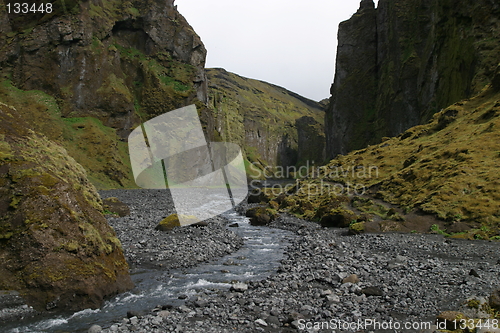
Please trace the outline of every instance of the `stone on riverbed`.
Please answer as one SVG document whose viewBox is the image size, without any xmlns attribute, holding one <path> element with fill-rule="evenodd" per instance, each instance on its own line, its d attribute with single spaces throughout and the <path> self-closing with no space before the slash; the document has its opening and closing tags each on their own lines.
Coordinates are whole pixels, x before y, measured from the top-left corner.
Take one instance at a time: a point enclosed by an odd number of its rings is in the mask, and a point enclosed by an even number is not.
<svg viewBox="0 0 500 333">
<path fill-rule="evenodd" d="M 244 283 L 236 283 L 232 285 L 231 290 L 232 291 L 240 292 L 244 292 L 248 290 L 248 285 Z"/>
<path fill-rule="evenodd" d="M 103 199 L 103 209 L 106 211 L 110 212 L 119 216 L 122 217 L 130 215 L 130 209 L 127 204 L 124 203 L 117 198 L 115 197 L 108 197 L 110 198 Z"/>
<path fill-rule="evenodd" d="M 180 227 L 182 225 L 191 225 L 195 224 L 200 223 L 199 218 L 198 220 L 195 216 L 189 215 L 181 215 L 181 219 L 178 218 L 180 217 L 176 214 L 171 214 L 160 222 L 156 227 L 156 229 L 162 231 L 166 231 L 171 230 L 176 227 Z"/>
</svg>

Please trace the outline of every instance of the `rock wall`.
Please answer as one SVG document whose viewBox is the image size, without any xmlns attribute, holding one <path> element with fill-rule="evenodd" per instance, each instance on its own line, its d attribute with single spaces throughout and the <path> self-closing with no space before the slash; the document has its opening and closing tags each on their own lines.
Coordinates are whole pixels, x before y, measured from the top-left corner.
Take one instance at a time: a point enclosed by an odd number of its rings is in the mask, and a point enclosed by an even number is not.
<svg viewBox="0 0 500 333">
<path fill-rule="evenodd" d="M 434 113 L 461 99 L 469 97 L 482 90 L 492 79 L 496 65 L 500 62 L 499 24 L 500 4 L 490 0 L 471 1 L 432 0 L 380 0 L 376 9 L 372 0 L 362 0 L 358 11 L 348 20 L 339 25 L 335 80 L 331 90 L 332 94 L 325 118 L 328 158 L 378 142 L 385 136 L 396 136 L 412 126 L 429 121 Z"/>
<path fill-rule="evenodd" d="M 200 38 L 177 10 L 173 0 L 149 1 L 96 0 L 82 1 L 71 0 L 53 3 L 54 12 L 47 14 L 33 14 L 27 19 L 26 15 L 8 13 L 4 4 L 0 4 L 1 29 L 0 40 L 0 81 L 24 91 L 39 90 L 54 98 L 56 105 L 50 111 L 71 122 L 81 122 L 83 118 L 92 117 L 100 122 L 100 129 L 111 129 L 101 136 L 112 141 L 112 148 L 100 152 L 103 161 L 98 161 L 91 147 L 97 141 L 95 137 L 78 137 L 78 145 L 71 141 L 72 134 L 55 137 L 48 133 L 51 139 L 62 142 L 72 156 L 88 170 L 95 183 L 105 183 L 111 179 L 111 187 L 130 185 L 130 169 L 124 147 L 118 141 L 125 141 L 130 131 L 142 122 L 171 110 L 194 103 L 201 105 L 207 102 L 207 86 L 204 69 L 206 50 Z"/>
<path fill-rule="evenodd" d="M 245 151 L 247 160 L 257 166 L 279 166 L 283 167 L 292 166 L 310 159 L 320 163 L 324 161 L 323 109 L 320 104 L 277 86 L 261 81 L 245 78 L 221 69 L 206 69 L 209 80 L 210 101 L 209 107 L 214 110 L 212 116 L 212 123 L 209 128 L 214 128 L 214 137 L 239 144 Z"/>
<path fill-rule="evenodd" d="M 131 288 L 132 284 L 120 242 L 104 217 L 101 200 L 92 182 L 103 188 L 133 185 L 126 143 L 127 134 L 142 122 L 168 111 L 193 103 L 203 106 L 208 101 L 204 65 L 206 51 L 200 39 L 177 10 L 172 0 L 144 1 L 97 0 L 81 1 L 68 0 L 53 2 L 53 13 L 9 14 L 4 3 L 0 3 L 0 257 L 2 263 L 0 289 L 18 291 L 37 309 L 77 310 L 100 306 L 104 298 Z"/>
</svg>

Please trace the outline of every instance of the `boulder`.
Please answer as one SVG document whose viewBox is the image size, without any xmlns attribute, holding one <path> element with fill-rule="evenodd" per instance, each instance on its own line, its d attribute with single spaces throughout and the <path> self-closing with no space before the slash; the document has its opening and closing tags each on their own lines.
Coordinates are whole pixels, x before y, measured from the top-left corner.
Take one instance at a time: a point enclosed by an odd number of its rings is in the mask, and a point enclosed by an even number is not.
<svg viewBox="0 0 500 333">
<path fill-rule="evenodd" d="M 99 307 L 105 298 L 133 287 L 120 243 L 114 231 L 108 224 L 103 214 L 102 202 L 95 188 L 89 181 L 85 171 L 67 152 L 62 146 L 33 131 L 16 109 L 0 103 L 0 254 L 2 261 L 0 269 L 0 290 L 17 290 L 27 302 L 38 310 L 54 309 L 67 311 Z"/>
<path fill-rule="evenodd" d="M 325 214 L 321 217 L 320 222 L 321 226 L 326 227 L 349 227 L 352 221 L 357 219 L 357 216 L 350 210 L 340 207 L 331 210 Z"/>
<path fill-rule="evenodd" d="M 176 227 L 180 227 L 181 226 L 181 222 L 177 214 L 172 214 L 160 221 L 158 225 L 156 226 L 156 230 L 164 231 L 168 231 Z M 195 216 L 187 215 L 182 215 L 182 219 L 183 223 L 182 225 L 191 225 L 201 223 Z"/>
<path fill-rule="evenodd" d="M 355 235 L 360 234 L 365 232 L 365 226 L 366 222 L 358 222 L 349 225 L 349 232 L 351 235 Z"/>
<path fill-rule="evenodd" d="M 110 198 L 103 199 L 103 207 L 106 213 L 107 212 L 112 213 L 122 217 L 130 215 L 130 208 L 125 203 L 121 202 L 118 198 L 114 197 L 110 197 Z"/>
<path fill-rule="evenodd" d="M 250 224 L 256 226 L 263 226 L 268 224 L 276 218 L 276 214 L 271 211 L 270 209 L 263 207 L 253 207 L 255 208 L 251 208 L 246 212 L 246 216 L 250 218 Z"/>
</svg>

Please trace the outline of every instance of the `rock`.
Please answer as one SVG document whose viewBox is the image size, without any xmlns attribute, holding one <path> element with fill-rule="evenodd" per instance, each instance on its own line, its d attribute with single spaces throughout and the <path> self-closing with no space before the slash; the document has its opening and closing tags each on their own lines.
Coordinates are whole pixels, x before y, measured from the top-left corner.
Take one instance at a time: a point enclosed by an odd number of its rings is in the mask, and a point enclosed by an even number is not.
<svg viewBox="0 0 500 333">
<path fill-rule="evenodd" d="M 365 228 L 366 222 L 357 222 L 359 223 L 354 223 L 349 225 L 349 232 L 351 235 L 355 235 L 360 234 L 365 232 Z"/>
<path fill-rule="evenodd" d="M 228 227 L 235 228 L 235 227 L 239 227 L 239 224 L 237 223 L 232 223 L 228 225 Z"/>
<path fill-rule="evenodd" d="M 250 218 L 250 224 L 254 225 L 255 226 L 262 226 L 266 225 L 270 222 L 275 219 L 276 216 L 268 209 L 263 207 L 253 207 L 255 208 L 251 208 L 246 212 L 246 216 Z"/>
<path fill-rule="evenodd" d="M 357 216 L 351 210 L 343 208 L 335 208 L 324 214 L 321 218 L 320 223 L 322 227 L 349 227 L 352 221 L 357 219 Z"/>
<path fill-rule="evenodd" d="M 488 299 L 481 297 L 472 297 L 468 298 L 461 308 L 458 310 L 469 318 L 481 319 L 485 319 L 490 318 L 491 314 L 490 313 L 490 307 L 488 303 Z"/>
<path fill-rule="evenodd" d="M 5 263 L 11 263 L 0 268 L 0 290 L 18 290 L 29 304 L 39 311 L 54 308 L 74 311 L 101 306 L 104 298 L 129 289 L 133 286 L 120 242 L 115 232 L 109 225 L 103 215 L 102 202 L 95 188 L 90 182 L 83 167 L 74 160 L 61 145 L 51 141 L 46 137 L 33 131 L 32 126 L 23 120 L 26 115 L 20 114 L 18 110 L 0 103 L 0 237 L 1 241 L 0 256 Z"/>
<path fill-rule="evenodd" d="M 446 311 L 439 314 L 436 319 L 436 323 L 439 329 L 454 330 L 458 328 L 457 326 L 461 319 L 469 319 L 463 313 L 455 311 Z"/>
<path fill-rule="evenodd" d="M 165 318 L 169 316 L 170 316 L 170 312 L 165 310 L 161 310 L 163 311 L 159 311 L 157 314 L 158 317 Z"/>
<path fill-rule="evenodd" d="M 327 295 L 326 298 L 327 301 L 331 303 L 339 303 L 340 301 L 340 297 L 337 295 Z"/>
<path fill-rule="evenodd" d="M 474 276 L 480 278 L 480 276 L 477 272 L 476 270 L 472 269 L 471 269 L 469 273 L 469 275 Z"/>
<path fill-rule="evenodd" d="M 194 305 L 197 307 L 202 308 L 206 307 L 208 303 L 206 302 L 208 301 L 202 300 L 199 300 L 195 301 Z"/>
<path fill-rule="evenodd" d="M 258 203 L 265 203 L 269 202 L 269 198 L 265 194 L 260 188 L 258 188 L 251 191 L 248 197 L 248 202 L 249 204 Z"/>
<path fill-rule="evenodd" d="M 114 197 L 111 197 L 103 199 L 103 206 L 104 210 L 122 217 L 130 215 L 130 208 L 125 203 L 121 202 L 118 198 Z"/>
<path fill-rule="evenodd" d="M 224 117 L 211 117 L 216 123 L 215 127 L 225 137 L 232 137 L 233 142 L 238 143 L 246 151 L 250 162 L 249 175 L 253 178 L 274 178 L 278 179 L 293 178 L 292 172 L 287 170 L 288 167 L 305 165 L 310 157 L 309 164 L 315 161 L 317 166 L 324 160 L 322 147 L 325 139 L 323 134 L 324 110 L 319 103 L 305 99 L 285 89 L 264 82 L 242 77 L 219 68 L 205 70 L 210 82 L 210 88 L 216 108 L 223 111 Z M 267 203 L 270 199 L 257 188 L 252 191 L 248 199 L 248 203 Z M 299 119 L 304 116 L 312 117 L 316 123 L 307 121 L 303 124 Z M 261 187 L 261 181 L 252 179 L 251 183 L 252 187 Z M 307 149 L 317 142 L 319 146 L 304 153 L 304 149 Z M 288 190 L 290 186 L 283 186 L 276 191 Z M 265 165 L 279 167 L 264 169 Z M 274 118 L 280 120 L 275 123 L 269 120 Z M 298 155 L 306 159 L 298 160 Z M 258 161 L 266 161 L 264 166 Z M 247 111 L 250 104 L 252 111 Z M 311 141 L 308 147 L 307 141 Z M 302 176 L 307 172 L 303 171 Z M 289 168 L 295 170 L 298 168 Z"/>
<path fill-rule="evenodd" d="M 130 322 L 130 324 L 135 326 L 136 325 L 140 322 L 139 321 L 138 317 L 134 317 L 136 316 L 129 318 Z"/>
<path fill-rule="evenodd" d="M 235 260 L 230 259 L 229 259 L 222 264 L 225 266 L 233 266 L 238 264 L 234 261 Z"/>
<path fill-rule="evenodd" d="M 356 274 L 353 274 L 343 279 L 342 282 L 343 284 L 350 283 L 355 284 L 359 282 L 361 282 Z"/>
<path fill-rule="evenodd" d="M 305 316 L 298 312 L 294 311 L 290 313 L 288 317 L 288 323 L 298 322 L 300 320 L 305 319 Z"/>
<path fill-rule="evenodd" d="M 187 313 L 191 312 L 191 309 L 185 305 L 182 305 L 178 307 L 178 309 L 180 312 Z"/>
<path fill-rule="evenodd" d="M 127 318 L 137 317 L 138 318 L 142 317 L 144 314 L 143 312 L 131 310 L 132 311 L 127 311 Z"/>
<path fill-rule="evenodd" d="M 262 319 L 259 319 L 255 320 L 255 323 L 261 326 L 267 327 L 268 326 L 267 322 Z"/>
<path fill-rule="evenodd" d="M 248 285 L 244 283 L 236 283 L 232 285 L 230 289 L 232 291 L 240 292 L 244 292 L 248 290 Z"/>
<path fill-rule="evenodd" d="M 4 47 L 4 37 L 1 41 L 0 62 L 13 61 L 9 73 L 17 73 L 13 84 L 28 91 L 36 89 L 45 93 L 36 97 L 49 101 L 57 96 L 61 104 L 54 104 L 49 111 L 45 105 L 53 102 L 27 104 L 35 113 L 38 108 L 41 117 L 26 115 L 27 119 L 37 119 L 36 129 L 50 138 L 60 140 L 74 158 L 86 168 L 92 178 L 106 187 L 118 187 L 135 185 L 126 162 L 128 158 L 126 150 L 118 148 L 130 133 L 130 129 L 139 125 L 141 120 L 134 112 L 134 96 L 142 95 L 145 99 L 139 104 L 146 119 L 195 102 L 208 103 L 208 89 L 204 67 L 206 50 L 200 38 L 178 11 L 172 0 L 167 0 L 144 7 L 114 3 L 109 5 L 106 11 L 98 14 L 87 4 L 83 6 L 77 2 L 67 3 L 63 6 L 56 6 L 47 19 L 42 20 L 34 19 L 29 25 L 30 33 L 23 33 L 28 27 L 27 22 L 12 22 L 2 16 L 0 20 L 1 31 L 13 32 L 16 43 Z M 137 81 L 126 81 L 130 69 L 144 71 L 144 77 Z M 157 66 L 143 66 L 138 59 L 139 54 L 142 60 L 154 61 Z M 22 57 L 30 67 L 39 64 L 28 71 L 18 63 Z M 173 79 L 170 83 L 159 83 L 164 74 Z M 17 102 L 21 104 L 29 101 L 24 94 Z M 128 22 L 134 21 L 134 30 L 129 30 Z M 106 38 L 112 34 L 115 38 L 112 44 Z M 136 40 L 138 31 L 142 31 L 144 36 Z M 138 52 L 133 55 L 129 53 L 130 48 Z M 61 117 L 66 117 L 72 121 L 62 121 Z M 24 51 L 29 52 L 29 56 L 23 56 Z M 57 114 L 51 114 L 54 110 L 59 110 Z M 150 45 L 151 49 L 144 47 Z"/>
<path fill-rule="evenodd" d="M 182 221 L 182 225 L 187 225 L 199 223 L 201 222 L 194 216 L 187 215 L 183 215 L 180 220 L 177 214 L 172 214 L 167 217 L 161 221 L 159 223 L 156 227 L 156 230 L 163 231 L 167 231 L 171 230 L 176 227 L 180 227 Z"/>
<path fill-rule="evenodd" d="M 204 220 L 205 221 L 202 221 L 195 223 L 190 224 L 190 226 L 199 227 L 204 227 L 208 226 L 208 221 Z"/>
<path fill-rule="evenodd" d="M 366 295 L 367 296 L 383 296 L 384 294 L 382 289 L 378 287 L 367 287 L 361 289 L 361 293 Z"/>
<path fill-rule="evenodd" d="M 98 325 L 93 325 L 89 328 L 88 333 L 98 333 L 102 332 L 102 327 Z"/>
</svg>

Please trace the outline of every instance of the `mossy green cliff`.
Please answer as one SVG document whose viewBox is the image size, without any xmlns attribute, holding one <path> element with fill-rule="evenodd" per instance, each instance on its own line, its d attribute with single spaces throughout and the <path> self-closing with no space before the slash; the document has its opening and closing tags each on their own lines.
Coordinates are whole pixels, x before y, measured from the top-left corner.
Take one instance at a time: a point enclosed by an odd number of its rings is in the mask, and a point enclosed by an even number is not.
<svg viewBox="0 0 500 333">
<path fill-rule="evenodd" d="M 266 201 L 271 201 L 270 207 L 279 207 L 281 212 L 290 212 L 302 217 L 320 222 L 326 226 L 351 227 L 352 233 L 390 231 L 419 232 L 432 232 L 461 238 L 484 239 L 500 239 L 500 179 L 498 175 L 500 164 L 500 66 L 492 83 L 474 97 L 456 103 L 435 114 L 429 123 L 413 127 L 396 137 L 383 139 L 382 143 L 335 158 L 325 166 L 318 168 L 305 179 L 301 180 L 298 186 L 288 188 L 284 193 L 268 190 Z"/>
<path fill-rule="evenodd" d="M 207 69 L 207 76 L 209 80 L 209 107 L 214 110 L 211 119 L 211 127 L 214 128 L 215 135 L 225 141 L 237 143 L 245 150 L 247 161 L 254 164 L 257 168 L 280 166 L 284 167 L 316 162 L 318 165 L 324 162 L 324 132 L 323 127 L 324 109 L 320 104 L 300 96 L 283 88 L 261 81 L 245 78 L 221 69 Z"/>
<path fill-rule="evenodd" d="M 207 100 L 207 89 L 204 68 L 206 51 L 200 39 L 173 4 L 173 0 L 153 1 L 90 0 L 86 1 L 56 1 L 53 5 L 54 13 L 32 15 L 28 21 L 23 15 L 7 14 L 5 5 L 0 4 L 0 82 L 0 100 L 17 108 L 23 107 L 30 110 L 25 119 L 29 117 L 38 132 L 45 134 L 51 140 L 60 142 L 77 161 L 84 166 L 93 182 L 103 188 L 126 186 L 133 186 L 125 142 L 130 131 L 144 121 L 174 109 L 194 103 L 202 106 Z"/>
<path fill-rule="evenodd" d="M 102 214 L 102 202 L 94 186 L 89 182 L 85 170 L 66 151 L 62 146 L 49 140 L 46 136 L 36 133 L 26 121 L 23 114 L 13 107 L 0 102 L 0 256 L 2 264 L 0 268 L 0 290 L 18 290 L 29 303 L 39 309 L 79 310 L 84 308 L 100 306 L 104 298 L 131 288 L 132 284 L 120 242 Z"/>
<path fill-rule="evenodd" d="M 472 1 L 430 0 L 380 0 L 376 9 L 372 0 L 363 0 L 358 11 L 348 20 L 339 25 L 335 79 L 331 91 L 332 95 L 325 119 L 327 154 L 329 158 L 379 142 L 383 137 L 398 135 L 413 126 L 426 123 L 437 112 L 455 102 L 475 95 L 491 82 L 496 67 L 500 60 L 500 33 L 499 28 L 500 6 L 497 2 L 486 0 Z"/>
</svg>

